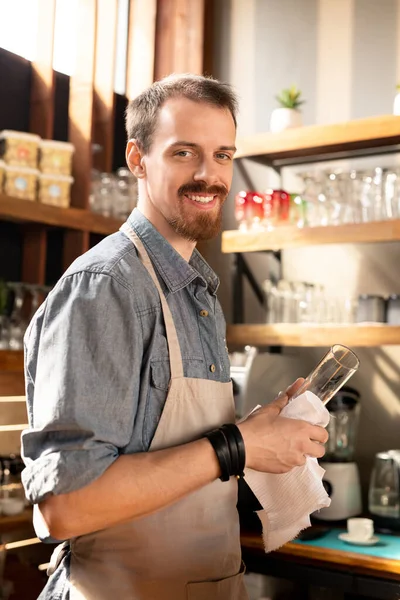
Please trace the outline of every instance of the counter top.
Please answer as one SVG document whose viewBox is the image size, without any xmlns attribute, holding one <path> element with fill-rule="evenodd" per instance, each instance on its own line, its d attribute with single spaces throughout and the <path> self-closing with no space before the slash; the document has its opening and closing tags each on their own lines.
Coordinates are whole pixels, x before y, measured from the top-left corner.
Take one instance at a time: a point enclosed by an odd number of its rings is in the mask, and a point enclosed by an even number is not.
<svg viewBox="0 0 400 600">
<path fill-rule="evenodd" d="M 242 532 L 241 539 L 242 548 L 248 553 L 263 554 L 267 557 L 278 558 L 283 560 L 301 562 L 340 570 L 375 577 L 400 581 L 400 536 L 386 536 L 378 534 L 381 540 L 379 546 L 362 547 L 352 546 L 346 544 L 337 539 L 338 534 L 345 530 L 334 529 L 327 535 L 311 541 L 301 541 L 297 540 L 286 544 L 280 549 L 269 554 L 265 554 L 262 538 L 259 533 L 247 532 Z"/>
</svg>

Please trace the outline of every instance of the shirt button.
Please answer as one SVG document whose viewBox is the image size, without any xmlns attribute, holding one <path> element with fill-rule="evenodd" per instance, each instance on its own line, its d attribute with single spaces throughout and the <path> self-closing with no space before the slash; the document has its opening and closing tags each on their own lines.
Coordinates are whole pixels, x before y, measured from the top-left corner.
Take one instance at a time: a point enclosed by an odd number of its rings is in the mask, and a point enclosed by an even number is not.
<svg viewBox="0 0 400 600">
<path fill-rule="evenodd" d="M 210 314 L 209 313 L 208 311 L 203 309 L 203 310 L 200 311 L 200 316 L 205 317 L 206 317 Z"/>
<path fill-rule="evenodd" d="M 211 364 L 210 366 L 210 370 L 213 374 L 216 370 L 216 368 L 215 364 Z"/>
</svg>

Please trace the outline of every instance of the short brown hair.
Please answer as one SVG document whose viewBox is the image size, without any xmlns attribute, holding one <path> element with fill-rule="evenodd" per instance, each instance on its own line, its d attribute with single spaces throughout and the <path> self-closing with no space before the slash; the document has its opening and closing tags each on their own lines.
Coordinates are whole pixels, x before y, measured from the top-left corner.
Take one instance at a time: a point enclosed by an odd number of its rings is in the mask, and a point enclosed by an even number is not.
<svg viewBox="0 0 400 600">
<path fill-rule="evenodd" d="M 179 74 L 166 77 L 154 83 L 129 103 L 126 112 L 126 128 L 128 139 L 136 139 L 141 149 L 145 154 L 149 151 L 156 125 L 158 113 L 163 104 L 170 98 L 180 96 L 194 101 L 206 103 L 230 110 L 236 128 L 237 122 L 236 117 L 238 109 L 238 100 L 230 85 L 209 77 L 190 74 Z"/>
</svg>

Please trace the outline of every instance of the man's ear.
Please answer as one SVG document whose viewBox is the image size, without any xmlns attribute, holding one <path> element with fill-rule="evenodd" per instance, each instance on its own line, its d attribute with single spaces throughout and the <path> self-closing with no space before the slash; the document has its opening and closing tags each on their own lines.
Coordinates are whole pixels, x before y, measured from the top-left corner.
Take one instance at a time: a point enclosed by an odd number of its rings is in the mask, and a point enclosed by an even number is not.
<svg viewBox="0 0 400 600">
<path fill-rule="evenodd" d="M 126 149 L 126 161 L 132 173 L 139 179 L 145 177 L 145 169 L 143 161 L 143 155 L 136 140 L 132 139 L 128 141 Z"/>
</svg>

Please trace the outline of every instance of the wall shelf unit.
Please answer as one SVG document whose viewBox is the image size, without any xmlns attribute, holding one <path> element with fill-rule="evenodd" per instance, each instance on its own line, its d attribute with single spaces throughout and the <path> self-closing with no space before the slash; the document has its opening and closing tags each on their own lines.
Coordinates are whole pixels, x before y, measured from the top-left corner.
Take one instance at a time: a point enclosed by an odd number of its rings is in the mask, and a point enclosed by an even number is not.
<svg viewBox="0 0 400 600">
<path fill-rule="evenodd" d="M 79 231 L 108 235 L 118 230 L 123 222 L 116 219 L 97 214 L 85 209 L 75 208 L 61 208 L 11 197 L 0 193 L 0 219 L 3 220 L 21 223 L 36 223 L 55 227 L 66 228 Z"/>
<path fill-rule="evenodd" d="M 329 125 L 315 125 L 296 128 L 287 130 L 280 133 L 260 133 L 238 139 L 235 159 L 246 158 L 272 166 L 281 166 L 306 162 L 314 162 L 331 158 L 344 158 L 352 156 L 400 151 L 400 116 L 384 115 Z"/>
<path fill-rule="evenodd" d="M 234 324 L 227 327 L 227 341 L 230 346 L 241 346 L 249 344 L 268 347 L 275 346 L 325 347 L 338 342 L 355 347 L 364 347 L 400 344 L 400 327 L 381 324 L 308 325 L 304 324 L 243 324 L 244 308 L 243 278 L 247 277 L 251 286 L 262 302 L 262 294 L 241 253 L 265 251 L 279 252 L 285 249 L 317 245 L 336 244 L 389 242 L 400 241 L 400 219 L 387 221 L 300 229 L 292 226 L 281 226 L 271 231 L 247 232 L 237 230 L 222 232 L 222 252 L 235 254 L 233 289 Z M 279 172 L 282 167 L 319 161 L 400 152 L 400 116 L 385 115 L 335 124 L 306 126 L 287 130 L 280 133 L 261 133 L 237 139 L 236 159 L 249 159 L 273 168 Z"/>
<path fill-rule="evenodd" d="M 392 326 L 384 324 L 368 324 L 356 325 L 350 324 L 330 325 L 285 324 L 271 324 L 227 325 L 227 342 L 232 347 L 237 346 L 252 345 L 261 347 L 278 346 L 301 347 L 327 347 L 339 342 L 350 347 L 368 347 L 400 344 L 400 326 Z"/>
<path fill-rule="evenodd" d="M 23 371 L 23 366 L 24 362 L 23 351 L 0 350 L 0 371 Z"/>
<path fill-rule="evenodd" d="M 276 251 L 284 249 L 315 245 L 384 242 L 400 241 L 400 219 L 359 224 L 353 224 L 334 226 L 297 228 L 293 226 L 288 227 L 282 226 L 270 231 L 249 232 L 236 230 L 224 231 L 222 235 L 222 253 L 229 253 L 263 251 Z"/>
</svg>

